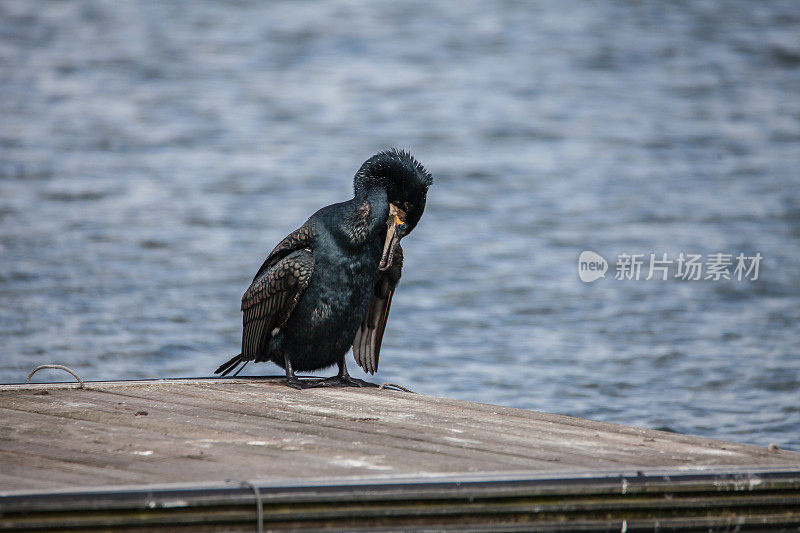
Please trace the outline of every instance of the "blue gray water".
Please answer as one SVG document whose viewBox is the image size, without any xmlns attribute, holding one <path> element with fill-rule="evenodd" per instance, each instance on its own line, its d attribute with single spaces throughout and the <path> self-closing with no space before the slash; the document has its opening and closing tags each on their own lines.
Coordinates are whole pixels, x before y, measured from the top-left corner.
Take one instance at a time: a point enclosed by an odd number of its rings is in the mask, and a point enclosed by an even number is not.
<svg viewBox="0 0 800 533">
<path fill-rule="evenodd" d="M 88 380 L 207 375 L 240 344 L 239 298 L 267 252 L 318 207 L 349 198 L 352 175 L 365 158 L 389 146 L 409 147 L 436 177 L 423 221 L 407 240 L 404 278 L 394 300 L 377 381 L 399 382 L 415 391 L 759 444 L 800 449 L 800 11 L 796 2 L 389 2 L 39 2 L 3 0 L 0 10 L 0 382 L 19 382 L 37 363 L 66 363 Z M 620 253 L 668 253 L 672 259 L 680 253 L 763 254 L 757 281 L 616 281 L 613 262 Z M 613 261 L 605 278 L 590 284 L 578 280 L 577 256 L 590 249 Z M 251 373 L 279 373 L 277 366 L 250 366 Z M 54 372 L 40 379 L 64 379 Z"/>
</svg>

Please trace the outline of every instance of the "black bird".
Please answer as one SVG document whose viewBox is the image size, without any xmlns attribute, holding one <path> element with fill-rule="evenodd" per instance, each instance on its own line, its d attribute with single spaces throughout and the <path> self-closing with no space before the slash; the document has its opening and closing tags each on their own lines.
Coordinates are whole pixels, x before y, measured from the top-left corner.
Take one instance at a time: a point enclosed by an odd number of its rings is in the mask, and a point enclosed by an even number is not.
<svg viewBox="0 0 800 533">
<path fill-rule="evenodd" d="M 365 161 L 354 177 L 354 199 L 324 207 L 311 216 L 302 226 L 283 239 L 267 257 L 242 299 L 243 329 L 241 353 L 219 367 L 215 372 L 224 376 L 242 363 L 271 361 L 286 369 L 287 384 L 295 388 L 312 386 L 295 378 L 294 371 L 312 371 L 338 364 L 338 375 L 315 384 L 363 386 L 372 384 L 349 377 L 344 357 L 352 345 L 356 362 L 371 375 L 377 370 L 380 348 L 393 294 L 401 275 L 403 255 L 399 241 L 414 229 L 424 211 L 427 191 L 433 180 L 432 175 L 406 151 L 391 149 L 377 154 Z"/>
</svg>

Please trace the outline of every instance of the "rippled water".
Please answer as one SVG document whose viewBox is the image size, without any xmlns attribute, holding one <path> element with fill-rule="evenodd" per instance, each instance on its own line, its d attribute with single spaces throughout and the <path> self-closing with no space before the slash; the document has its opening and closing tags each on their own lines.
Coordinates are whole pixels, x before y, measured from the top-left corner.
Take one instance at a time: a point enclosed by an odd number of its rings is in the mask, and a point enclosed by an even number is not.
<svg viewBox="0 0 800 533">
<path fill-rule="evenodd" d="M 87 379 L 204 376 L 239 348 L 239 298 L 267 252 L 318 207 L 349 198 L 353 173 L 367 156 L 389 146 L 409 147 L 436 176 L 422 223 L 406 243 L 406 269 L 394 303 L 377 380 L 399 382 L 415 391 L 741 441 L 800 449 L 800 56 L 800 13 L 795 2 L 546 3 L 410 2 L 34 2 L 5 0 L 0 12 L 0 381 L 18 382 L 38 363 L 67 363 Z M 612 260 L 620 253 L 761 253 L 764 258 L 757 281 L 616 281 L 612 275 L 587 285 L 576 276 L 580 251 L 593 250 Z M 251 373 L 280 373 L 273 365 L 250 366 Z"/>
</svg>

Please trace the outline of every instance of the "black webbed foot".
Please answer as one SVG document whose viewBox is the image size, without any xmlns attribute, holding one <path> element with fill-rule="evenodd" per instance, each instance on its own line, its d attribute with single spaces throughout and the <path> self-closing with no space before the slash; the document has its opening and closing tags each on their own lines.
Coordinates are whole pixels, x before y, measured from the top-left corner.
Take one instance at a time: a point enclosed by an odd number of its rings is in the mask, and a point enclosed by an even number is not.
<svg viewBox="0 0 800 533">
<path fill-rule="evenodd" d="M 300 381 L 297 377 L 293 376 L 286 378 L 286 385 L 290 387 L 295 389 L 300 390 L 306 389 L 314 386 L 314 384 L 306 382 Z"/>
<path fill-rule="evenodd" d="M 291 363 L 288 357 L 285 357 L 286 381 L 285 380 L 286 385 L 297 390 L 301 390 L 313 387 L 316 385 L 315 382 L 312 382 L 301 380 L 295 376 Z"/>
<path fill-rule="evenodd" d="M 347 371 L 344 357 L 338 364 L 339 368 L 339 373 L 335 376 L 324 379 L 314 384 L 314 386 L 321 387 L 378 387 L 378 385 L 367 381 L 351 377 Z"/>
<path fill-rule="evenodd" d="M 378 385 L 373 383 L 345 375 L 346 376 L 337 375 L 320 381 L 314 384 L 315 387 L 378 387 Z"/>
</svg>

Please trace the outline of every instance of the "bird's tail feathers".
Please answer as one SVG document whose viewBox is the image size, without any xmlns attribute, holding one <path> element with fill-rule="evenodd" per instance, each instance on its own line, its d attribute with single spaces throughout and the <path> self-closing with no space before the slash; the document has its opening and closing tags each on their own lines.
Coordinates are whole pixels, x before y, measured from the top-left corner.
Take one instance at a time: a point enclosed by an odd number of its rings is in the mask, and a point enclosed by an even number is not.
<svg viewBox="0 0 800 533">
<path fill-rule="evenodd" d="M 234 370 L 237 365 L 243 361 L 248 362 L 244 360 L 244 359 L 241 353 L 240 353 L 221 365 L 221 366 L 214 371 L 215 374 L 221 374 L 221 376 L 225 376 Z"/>
</svg>

